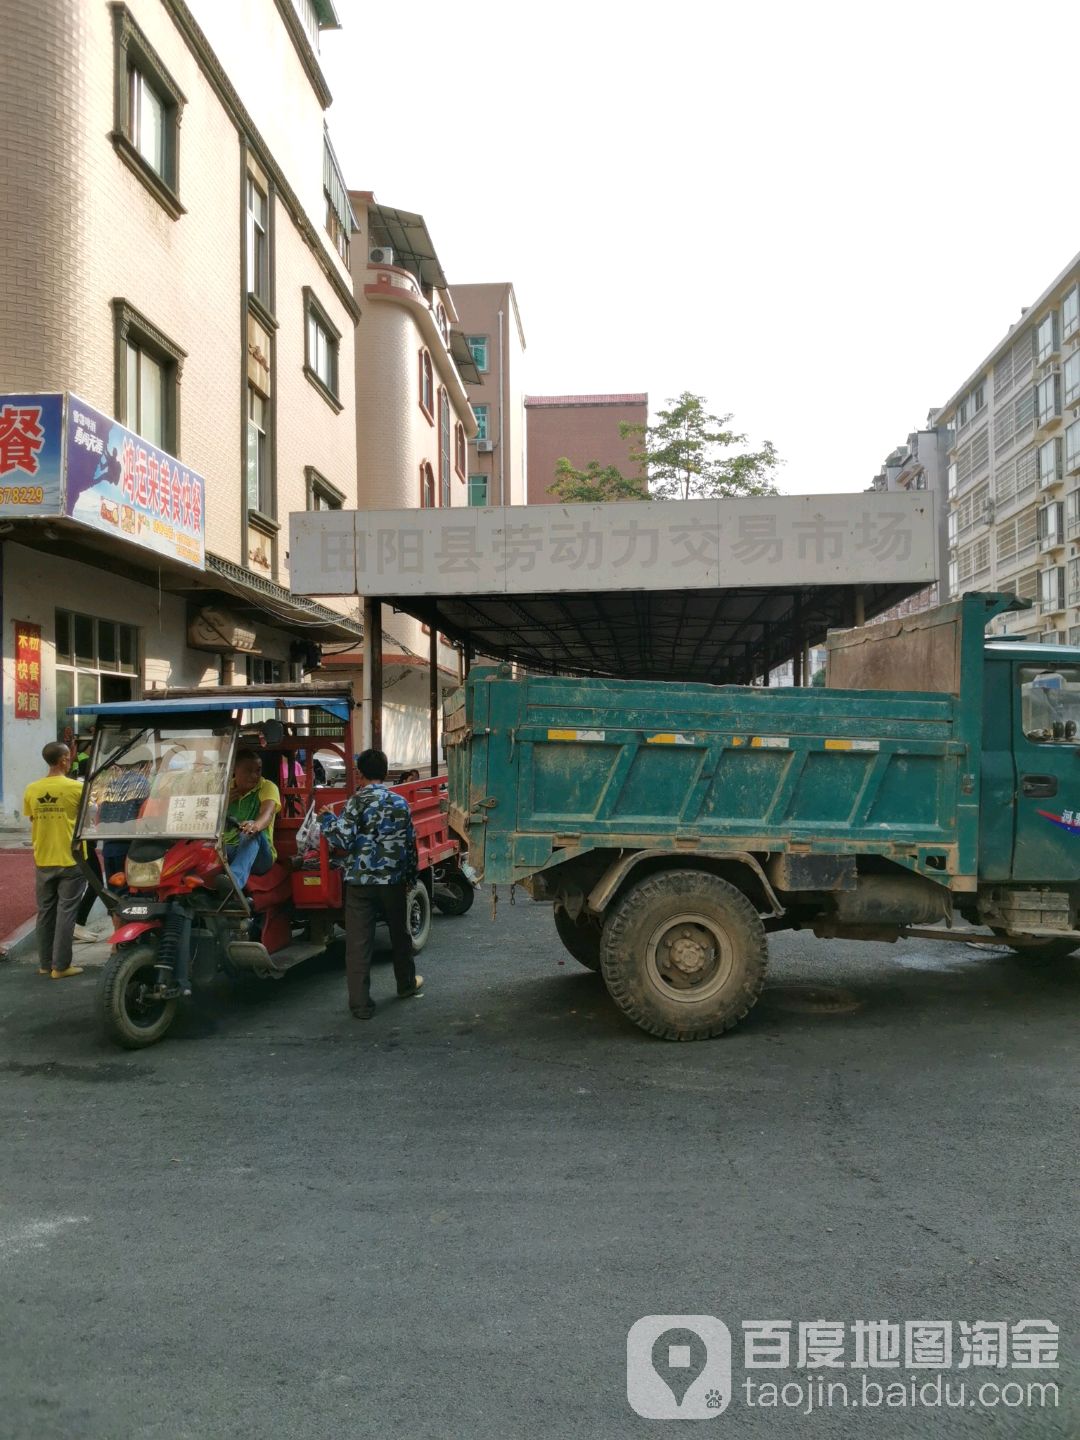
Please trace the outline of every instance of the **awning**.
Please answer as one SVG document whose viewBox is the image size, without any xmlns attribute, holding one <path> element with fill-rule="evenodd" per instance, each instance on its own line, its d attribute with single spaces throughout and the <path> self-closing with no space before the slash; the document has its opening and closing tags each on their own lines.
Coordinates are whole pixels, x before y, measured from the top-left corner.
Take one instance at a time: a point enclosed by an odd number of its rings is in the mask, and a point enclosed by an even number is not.
<svg viewBox="0 0 1080 1440">
<path fill-rule="evenodd" d="M 370 242 L 373 247 L 387 245 L 394 251 L 394 263 L 411 272 L 423 289 L 436 288 L 442 290 L 448 289 L 448 283 L 422 215 L 371 202 L 368 208 L 368 221 Z"/>
<path fill-rule="evenodd" d="M 213 579 L 221 590 L 246 603 L 233 607 L 264 623 L 276 621 L 316 642 L 360 639 L 363 632 L 360 624 L 316 601 L 299 596 L 270 580 L 256 575 L 221 557 L 208 553 L 206 557 L 207 580 Z"/>
<path fill-rule="evenodd" d="M 199 713 L 232 713 L 236 711 L 269 709 L 304 710 L 320 709 L 344 721 L 348 720 L 352 706 L 346 698 L 320 697 L 316 689 L 304 697 L 284 697 L 260 687 L 253 687 L 250 696 L 213 699 L 188 698 L 114 702 L 75 706 L 67 710 L 68 715 L 85 715 L 141 718 Z"/>
<path fill-rule="evenodd" d="M 463 381 L 467 384 L 478 385 L 482 383 L 481 377 L 466 337 L 462 331 L 453 328 L 450 333 L 450 348 L 452 357 Z"/>
</svg>

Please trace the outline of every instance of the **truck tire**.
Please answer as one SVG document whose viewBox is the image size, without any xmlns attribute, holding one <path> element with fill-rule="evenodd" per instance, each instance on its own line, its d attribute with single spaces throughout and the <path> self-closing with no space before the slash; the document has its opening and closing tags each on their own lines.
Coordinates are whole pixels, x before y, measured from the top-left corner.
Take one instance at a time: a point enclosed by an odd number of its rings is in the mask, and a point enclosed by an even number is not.
<svg viewBox="0 0 1080 1440">
<path fill-rule="evenodd" d="M 414 955 L 419 955 L 424 948 L 430 936 L 432 921 L 432 913 L 431 900 L 424 882 L 418 879 L 407 895 L 407 914 Z"/>
<path fill-rule="evenodd" d="M 126 1049 L 143 1048 L 159 1041 L 171 1026 L 177 1010 L 177 999 L 143 1001 L 141 990 L 156 983 L 157 949 L 151 945 L 136 945 L 115 950 L 102 972 L 99 993 L 100 1014 L 104 1031 L 107 1037 Z"/>
<path fill-rule="evenodd" d="M 554 908 L 554 918 L 556 930 L 566 950 L 585 967 L 598 973 L 601 968 L 601 926 L 594 921 L 585 919 L 585 911 L 575 921 L 561 904 L 555 903 Z"/>
<path fill-rule="evenodd" d="M 694 1040 L 715 1037 L 734 1027 L 756 1003 L 764 984 L 767 961 L 767 944 L 763 924 L 755 908 L 737 888 L 717 876 L 691 869 L 654 873 L 624 894 L 610 910 L 601 935 L 601 968 L 609 993 L 622 1011 L 647 1033 L 670 1040 Z"/>
<path fill-rule="evenodd" d="M 1036 942 L 1022 943 L 1003 939 L 1003 943 L 1017 956 L 1030 961 L 1051 963 L 1065 959 L 1073 955 L 1080 947 L 1074 939 L 1051 940 L 1041 943 Z"/>
<path fill-rule="evenodd" d="M 435 883 L 434 890 L 434 903 L 439 911 L 448 916 L 460 916 L 466 914 L 474 904 L 475 892 L 473 887 L 464 875 L 456 874 Z"/>
</svg>

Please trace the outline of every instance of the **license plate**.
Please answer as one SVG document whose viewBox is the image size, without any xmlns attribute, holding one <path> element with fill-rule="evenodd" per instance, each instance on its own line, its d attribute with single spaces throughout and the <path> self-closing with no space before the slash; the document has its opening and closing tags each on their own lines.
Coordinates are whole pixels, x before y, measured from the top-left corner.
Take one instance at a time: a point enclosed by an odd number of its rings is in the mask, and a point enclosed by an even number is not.
<svg viewBox="0 0 1080 1440">
<path fill-rule="evenodd" d="M 125 916 L 149 916 L 149 906 L 127 906 L 123 912 Z"/>
</svg>

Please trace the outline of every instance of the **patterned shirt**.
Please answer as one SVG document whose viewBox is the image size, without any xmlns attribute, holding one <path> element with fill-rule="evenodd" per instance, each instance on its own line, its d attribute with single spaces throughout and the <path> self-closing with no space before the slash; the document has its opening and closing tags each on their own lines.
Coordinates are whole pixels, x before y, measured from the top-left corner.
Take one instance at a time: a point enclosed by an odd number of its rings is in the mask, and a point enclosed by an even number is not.
<svg viewBox="0 0 1080 1440">
<path fill-rule="evenodd" d="M 380 783 L 371 783 L 354 793 L 339 816 L 324 812 L 319 818 L 320 827 L 332 845 L 347 852 L 346 879 L 349 883 L 378 885 L 411 884 L 417 875 L 417 846 L 409 805 L 404 797 Z"/>
</svg>

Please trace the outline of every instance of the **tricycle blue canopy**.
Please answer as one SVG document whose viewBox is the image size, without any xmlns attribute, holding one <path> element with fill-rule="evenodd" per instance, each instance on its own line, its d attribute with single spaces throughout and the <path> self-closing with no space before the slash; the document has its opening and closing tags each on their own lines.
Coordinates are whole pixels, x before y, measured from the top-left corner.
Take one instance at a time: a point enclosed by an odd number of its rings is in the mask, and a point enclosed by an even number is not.
<svg viewBox="0 0 1080 1440">
<path fill-rule="evenodd" d="M 145 717 L 210 712 L 230 713 L 240 710 L 281 708 L 289 710 L 302 709 L 321 709 L 344 721 L 349 719 L 350 708 L 348 700 L 338 698 L 320 698 L 316 691 L 305 697 L 276 697 L 264 694 L 241 700 L 235 697 L 226 699 L 204 699 L 192 698 L 112 702 L 70 707 L 67 711 L 68 715 L 121 716 Z"/>
</svg>

